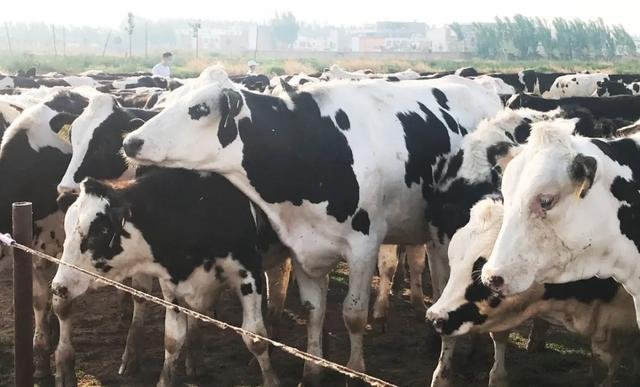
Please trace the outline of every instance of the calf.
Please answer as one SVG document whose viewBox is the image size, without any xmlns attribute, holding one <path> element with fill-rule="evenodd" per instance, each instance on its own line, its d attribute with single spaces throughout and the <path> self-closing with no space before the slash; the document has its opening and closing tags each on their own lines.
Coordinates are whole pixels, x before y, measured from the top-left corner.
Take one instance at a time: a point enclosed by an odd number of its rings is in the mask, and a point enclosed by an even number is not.
<svg viewBox="0 0 640 387">
<path fill-rule="evenodd" d="M 632 91 L 624 83 L 607 79 L 597 82 L 597 88 L 591 96 L 604 97 L 620 95 L 631 95 Z"/>
<path fill-rule="evenodd" d="M 503 297 L 484 285 L 480 279 L 480 272 L 492 250 L 503 220 L 503 207 L 500 199 L 483 199 L 472 208 L 469 223 L 456 232 L 449 247 L 450 278 L 441 298 L 428 310 L 427 317 L 441 334 L 445 335 L 441 360 L 434 374 L 433 385 L 449 384 L 445 370 L 451 370 L 450 360 L 454 342 L 451 337 L 471 333 L 491 332 L 495 342 L 495 361 L 489 376 L 489 386 L 506 385 L 507 377 L 504 360 L 508 331 L 530 318 L 536 316 L 564 326 L 568 330 L 591 338 L 592 374 L 596 385 L 612 386 L 614 374 L 624 353 L 639 349 L 640 337 L 635 321 L 632 298 L 620 285 L 611 279 L 593 278 L 561 284 L 534 284 L 519 295 Z"/>
<path fill-rule="evenodd" d="M 483 118 L 493 115 L 500 107 L 499 97 L 472 81 L 457 76 L 424 82 L 395 82 L 375 81 L 319 83 L 306 87 L 304 91 L 280 97 L 258 94 L 214 83 L 200 88 L 177 100 L 125 139 L 124 148 L 127 155 L 142 163 L 220 172 L 264 210 L 283 243 L 291 248 L 302 300 L 310 306 L 308 352 L 322 356 L 320 334 L 326 305 L 327 275 L 341 257 L 347 260 L 350 273 L 349 289 L 343 307 L 343 315 L 351 338 L 351 352 L 348 367 L 364 371 L 362 336 L 367 317 L 369 291 L 380 243 L 422 244 L 426 242 L 425 199 L 433 184 L 432 170 L 439 159 L 457 150 L 463 136 Z M 320 369 L 308 362 L 304 372 L 304 380 L 317 381 Z"/>
<path fill-rule="evenodd" d="M 640 327 L 640 239 L 637 234 L 640 203 L 637 192 L 640 188 L 640 152 L 638 135 L 612 140 L 589 139 L 571 135 L 571 125 L 565 121 L 534 123 L 528 143 L 510 163 L 504 174 L 502 190 L 505 199 L 503 224 L 488 262 L 482 270 L 482 281 L 504 295 L 516 294 L 529 288 L 533 282 L 565 282 L 597 276 L 603 278 L 611 277 L 622 284 L 634 298 L 638 323 Z"/>
<path fill-rule="evenodd" d="M 148 172 L 134 181 L 115 186 L 89 179 L 81 184 L 80 195 L 67 212 L 65 219 L 66 236 L 62 260 L 118 281 L 141 273 L 159 278 L 164 298 L 168 301 L 185 305 L 204 314 L 209 310 L 223 287 L 227 286 L 237 293 L 243 308 L 243 329 L 266 336 L 261 309 L 263 286 L 262 257 L 257 248 L 266 231 L 260 227 L 268 227 L 268 222 L 242 193 L 224 178 L 215 174 L 204 174 L 183 170 L 159 170 Z M 70 302 L 96 283 L 66 266 L 60 266 L 52 283 L 54 295 L 53 306 L 60 320 L 60 338 L 55 360 L 61 364 L 73 364 L 73 349 L 71 345 Z M 158 386 L 176 385 L 178 360 L 187 335 L 187 316 L 168 308 L 165 319 L 165 361 Z M 246 345 L 256 358 L 261 368 L 264 386 L 278 386 L 278 380 L 271 366 L 266 343 L 243 336 Z M 72 385 L 75 380 L 74 369 L 61 368 L 63 385 Z"/>
</svg>

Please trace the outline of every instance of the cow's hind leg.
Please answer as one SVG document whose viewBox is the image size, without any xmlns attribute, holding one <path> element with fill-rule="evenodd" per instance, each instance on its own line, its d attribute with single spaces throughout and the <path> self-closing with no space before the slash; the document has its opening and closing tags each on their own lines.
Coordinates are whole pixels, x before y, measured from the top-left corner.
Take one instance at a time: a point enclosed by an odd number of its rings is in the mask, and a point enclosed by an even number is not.
<svg viewBox="0 0 640 387">
<path fill-rule="evenodd" d="M 235 290 L 241 302 L 243 311 L 243 319 L 242 328 L 247 331 L 266 337 L 267 332 L 262 315 L 262 298 L 261 294 L 266 290 L 262 280 L 262 273 L 255 273 L 242 269 L 229 272 L 226 268 L 225 271 L 231 287 Z M 255 340 L 247 335 L 243 335 L 243 339 L 247 347 L 257 360 L 261 369 L 263 380 L 263 386 L 268 387 L 272 387 L 279 386 L 279 381 L 272 367 L 268 349 L 268 343 L 261 340 Z M 256 280 L 260 277 L 260 283 Z"/>
<path fill-rule="evenodd" d="M 424 294 L 422 284 L 422 274 L 425 268 L 426 262 L 426 247 L 423 243 L 422 245 L 410 245 L 406 246 L 406 254 L 410 271 L 411 297 L 411 302 L 417 317 L 421 320 L 425 319 L 426 309 L 424 301 Z"/>
<path fill-rule="evenodd" d="M 292 267 L 290 258 L 286 258 L 279 264 L 266 271 L 268 280 L 268 294 L 267 317 L 267 322 L 269 329 L 270 337 L 278 340 L 279 334 L 279 328 L 286 299 L 291 273 Z"/>
<path fill-rule="evenodd" d="M 349 360 L 347 366 L 352 369 L 358 371 L 365 371 L 365 364 L 363 346 L 363 339 L 364 329 L 367 323 L 367 319 L 371 282 L 375 268 L 378 250 L 380 245 L 374 241 L 368 240 L 363 242 L 361 249 L 353 249 L 353 253 L 346 257 L 349 268 L 349 288 L 343 304 L 343 315 L 346 327 L 349 333 L 351 348 Z"/>
<path fill-rule="evenodd" d="M 378 254 L 378 268 L 380 281 L 379 281 L 377 297 L 373 309 L 373 319 L 381 325 L 383 333 L 387 327 L 387 319 L 389 307 L 389 300 L 396 270 L 398 266 L 397 245 L 381 245 Z"/>
<path fill-rule="evenodd" d="M 124 352 L 122 356 L 122 361 L 119 370 L 120 375 L 135 373 L 140 365 L 141 356 L 144 350 L 144 335 L 145 301 L 139 298 L 133 297 L 133 311 L 131 324 L 129 328 Z M 152 290 L 153 278 L 146 275 L 137 275 L 132 278 L 132 286 L 137 289 L 148 293 Z"/>
<path fill-rule="evenodd" d="M 293 263 L 295 276 L 299 287 L 301 302 L 308 312 L 307 331 L 307 352 L 323 358 L 323 326 L 326 307 L 326 301 L 328 286 L 328 276 L 326 275 L 316 278 L 310 277 L 294 259 Z M 302 384 L 306 386 L 313 386 L 320 385 L 321 367 L 313 363 L 305 362 L 303 374 L 303 380 Z"/>
</svg>

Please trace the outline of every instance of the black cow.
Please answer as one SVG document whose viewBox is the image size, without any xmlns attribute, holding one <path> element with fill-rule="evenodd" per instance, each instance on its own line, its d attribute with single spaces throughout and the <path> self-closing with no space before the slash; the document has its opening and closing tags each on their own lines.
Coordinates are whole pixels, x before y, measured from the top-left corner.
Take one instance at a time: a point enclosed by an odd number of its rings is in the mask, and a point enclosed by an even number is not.
<svg viewBox="0 0 640 387">
<path fill-rule="evenodd" d="M 557 99 L 547 99 L 540 97 L 527 94 L 516 94 L 508 101 L 506 106 L 513 109 L 522 108 L 528 108 L 545 112 L 553 110 L 559 107 L 565 108 L 566 107 L 577 106 L 588 110 L 597 119 L 605 118 L 616 119 L 621 119 L 629 121 L 637 121 L 640 117 L 640 96 L 632 96 L 624 95 L 607 98 L 591 97 L 572 97 Z"/>
</svg>

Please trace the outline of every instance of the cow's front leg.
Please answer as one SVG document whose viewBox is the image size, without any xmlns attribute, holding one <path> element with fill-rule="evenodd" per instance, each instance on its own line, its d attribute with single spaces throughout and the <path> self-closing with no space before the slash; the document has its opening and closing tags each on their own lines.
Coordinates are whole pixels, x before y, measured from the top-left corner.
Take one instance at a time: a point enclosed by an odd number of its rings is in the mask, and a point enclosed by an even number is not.
<svg viewBox="0 0 640 387">
<path fill-rule="evenodd" d="M 304 308 L 308 310 L 307 333 L 307 352 L 323 358 L 323 328 L 326 306 L 326 300 L 328 288 L 328 274 L 317 278 L 311 277 L 306 273 L 298 262 L 294 259 L 293 264 L 295 276 L 299 288 L 301 301 Z M 304 367 L 302 384 L 305 386 L 317 386 L 321 385 L 320 381 L 322 368 L 313 363 L 305 362 Z"/>
<path fill-rule="evenodd" d="M 417 317 L 422 321 L 425 317 L 426 309 L 424 301 L 424 294 L 422 284 L 422 274 L 425 268 L 426 260 L 426 247 L 423 243 L 422 245 L 406 245 L 406 254 L 410 271 L 411 297 L 411 302 Z"/>
<path fill-rule="evenodd" d="M 530 331 L 526 349 L 529 352 L 539 352 L 545 349 L 545 341 L 546 333 L 550 327 L 550 323 L 540 318 L 533 318 L 533 324 Z"/>
<path fill-rule="evenodd" d="M 66 298 L 66 289 L 63 288 L 54 293 L 52 301 L 53 310 L 58 318 L 60 331 L 58 345 L 55 354 L 56 373 L 55 380 L 56 387 L 73 387 L 77 385 L 75 373 L 75 352 L 71 342 L 72 320 L 72 301 Z"/>
<path fill-rule="evenodd" d="M 398 245 L 381 245 L 378 254 L 378 267 L 379 277 L 378 294 L 373 309 L 373 320 L 380 325 L 383 332 L 386 332 L 390 296 L 395 274 L 398 266 L 398 257 L 397 253 L 398 249 Z"/>
<path fill-rule="evenodd" d="M 33 295 L 34 327 L 33 348 L 34 370 L 34 377 L 38 379 L 45 378 L 51 376 L 50 356 L 52 349 L 52 345 L 50 323 L 51 316 L 49 308 L 50 290 L 50 283 L 52 276 L 52 268 L 53 264 L 48 261 L 40 259 L 34 259 L 33 264 Z"/>
<path fill-rule="evenodd" d="M 165 333 L 164 338 L 165 354 L 163 368 L 157 385 L 161 387 L 176 386 L 179 378 L 178 371 L 178 360 L 187 336 L 187 316 L 173 309 L 167 309 L 165 315 Z M 178 302 L 175 293 L 175 286 L 168 281 L 160 280 L 160 283 L 165 300 L 175 303 Z"/>
<path fill-rule="evenodd" d="M 458 338 L 447 336 L 442 336 L 442 342 L 440 354 L 437 366 L 432 376 L 431 387 L 448 387 L 453 385 L 453 372 L 452 374 L 453 356 L 457 339 Z"/>
<path fill-rule="evenodd" d="M 509 331 L 504 331 L 502 332 L 490 333 L 492 339 L 494 344 L 494 362 L 489 375 L 489 381 L 488 385 L 491 387 L 504 387 L 508 386 L 508 380 L 505 359 L 506 349 L 508 341 Z"/>
<path fill-rule="evenodd" d="M 375 268 L 376 258 L 379 246 L 378 244 L 373 244 L 369 241 L 365 241 L 361 250 L 362 254 L 358 255 L 348 255 L 347 260 L 349 268 L 349 288 L 343 304 L 343 316 L 350 338 L 351 351 L 347 366 L 352 369 L 363 372 L 365 371 L 365 364 L 363 346 L 363 334 L 367 319 L 371 282 Z M 350 385 L 352 380 L 348 380 Z"/>
<path fill-rule="evenodd" d="M 267 337 L 267 331 L 265 327 L 262 315 L 262 293 L 267 289 L 262 285 L 258 285 L 254 275 L 260 275 L 262 278 L 262 273 L 252 273 L 245 270 L 241 269 L 238 276 L 233 273 L 228 274 L 231 285 L 235 290 L 242 304 L 243 316 L 242 329 L 255 333 L 262 336 Z M 268 343 L 261 340 L 256 340 L 243 334 L 243 340 L 249 350 L 257 360 L 261 369 L 264 387 L 275 387 L 279 386 L 279 381 L 275 372 L 272 367 L 268 349 Z"/>
<path fill-rule="evenodd" d="M 144 322 L 146 305 L 144 299 L 133 297 L 133 312 L 131 324 L 129 328 L 124 352 L 122 356 L 122 361 L 119 370 L 120 375 L 135 373 L 140 365 L 141 356 L 144 351 Z M 153 282 L 153 278 L 146 275 L 138 274 L 132 278 L 132 287 L 147 293 L 151 291 Z"/>
</svg>

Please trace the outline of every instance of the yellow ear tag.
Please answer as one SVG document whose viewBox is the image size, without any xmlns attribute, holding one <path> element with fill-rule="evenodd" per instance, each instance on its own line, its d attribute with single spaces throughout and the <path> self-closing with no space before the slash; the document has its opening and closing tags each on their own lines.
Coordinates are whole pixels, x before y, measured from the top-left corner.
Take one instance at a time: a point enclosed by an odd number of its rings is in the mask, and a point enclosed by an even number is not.
<svg viewBox="0 0 640 387">
<path fill-rule="evenodd" d="M 59 131 L 57 134 L 58 138 L 59 138 L 66 143 L 70 144 L 71 142 L 70 136 L 71 128 L 71 124 L 65 124 Z"/>
<path fill-rule="evenodd" d="M 577 191 L 576 192 L 576 197 L 580 199 L 581 197 L 582 199 L 582 193 L 584 190 L 587 184 L 587 180 L 584 180 Z"/>
</svg>

